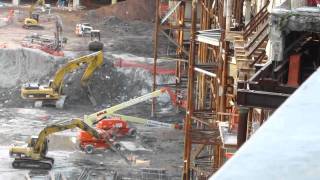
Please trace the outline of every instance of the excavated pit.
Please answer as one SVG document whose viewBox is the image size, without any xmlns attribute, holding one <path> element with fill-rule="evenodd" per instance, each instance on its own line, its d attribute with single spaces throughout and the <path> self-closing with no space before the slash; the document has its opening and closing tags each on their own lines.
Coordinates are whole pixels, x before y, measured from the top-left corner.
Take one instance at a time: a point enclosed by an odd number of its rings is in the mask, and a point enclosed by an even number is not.
<svg viewBox="0 0 320 180">
<path fill-rule="evenodd" d="M 0 77 L 0 107 L 29 107 L 33 104 L 24 100 L 20 97 L 20 88 L 22 84 L 29 82 L 43 84 L 47 84 L 53 77 L 58 68 L 59 68 L 69 60 L 89 53 L 74 54 L 67 58 L 55 57 L 42 52 L 38 50 L 26 49 L 22 48 L 20 49 L 4 49 L 0 50 L 0 67 L 3 71 Z M 105 54 L 105 60 L 103 66 L 95 71 L 89 82 L 89 86 L 91 87 L 93 94 L 98 103 L 98 108 L 102 108 L 107 107 L 126 101 L 135 97 L 140 96 L 151 91 L 152 87 L 152 73 L 142 68 L 131 68 L 115 67 L 113 62 L 117 59 L 113 55 Z M 81 87 L 80 80 L 86 67 L 85 65 L 75 71 L 67 74 L 64 81 L 63 93 L 67 95 L 66 105 L 70 107 L 74 105 L 83 105 L 92 107 L 85 91 Z M 159 83 L 164 82 L 173 81 L 174 77 L 170 75 L 160 75 L 156 78 Z M 169 97 L 162 97 L 160 103 L 167 103 L 171 101 Z"/>
<path fill-rule="evenodd" d="M 0 179 L 24 179 L 25 175 L 39 173 L 35 171 L 11 169 L 12 160 L 8 155 L 9 146 L 13 144 L 24 145 L 30 136 L 38 134 L 45 126 L 77 117 L 81 118 L 86 114 L 90 114 L 104 108 L 109 107 L 147 93 L 152 90 L 153 76 L 148 67 L 152 67 L 153 58 L 144 58 L 152 56 L 152 38 L 155 3 L 149 0 L 128 0 L 112 6 L 95 10 L 66 13 L 53 11 L 61 16 L 64 22 L 64 35 L 68 37 L 68 42 L 64 48 L 67 58 L 57 59 L 38 50 L 21 49 L 13 50 L 0 50 L 0 64 L 5 73 L 1 75 L 0 84 L 0 142 L 0 156 L 2 160 L 0 164 Z M 125 179 L 140 179 L 143 175 L 142 168 L 167 169 L 168 179 L 180 179 L 181 171 L 183 143 L 183 131 L 163 128 L 152 128 L 137 124 L 131 124 L 139 130 L 137 138 L 125 140 L 136 146 L 131 150 L 124 150 L 125 155 L 134 163 L 130 167 L 116 154 L 108 150 L 97 154 L 88 155 L 80 151 L 76 140 L 77 130 L 61 132 L 50 136 L 49 152 L 48 156 L 56 158 L 55 165 L 50 173 L 56 174 L 63 174 L 66 179 L 78 179 L 84 169 L 90 169 L 90 179 L 110 179 L 101 173 L 117 172 Z M 57 69 L 63 65 L 66 61 L 86 54 L 88 37 L 75 37 L 74 32 L 75 25 L 80 22 L 90 22 L 97 29 L 101 29 L 101 41 L 105 43 L 105 65 L 95 72 L 89 83 L 94 95 L 99 103 L 98 107 L 93 107 L 80 86 L 80 80 L 84 67 L 67 75 L 64 82 L 64 93 L 68 95 L 65 109 L 45 108 L 32 108 L 32 103 L 28 103 L 20 98 L 20 88 L 23 83 L 30 82 L 38 82 L 45 85 L 52 78 Z M 157 99 L 157 108 L 156 117 L 150 117 L 151 101 L 144 102 L 116 113 L 157 120 L 170 123 L 182 122 L 184 114 L 177 114 L 170 101 L 170 97 L 166 95 Z M 3 35 L 0 43 L 7 44 L 6 48 L 20 47 L 20 40 L 32 32 L 21 29 L 21 22 L 15 21 L 12 23 L 0 28 Z M 165 38 L 160 38 L 159 47 L 159 54 L 170 54 L 175 53 L 175 48 L 170 45 Z M 162 74 L 157 76 L 157 84 L 175 83 L 175 74 Z M 46 19 L 47 15 L 42 15 L 41 22 L 47 29 L 38 32 L 44 34 L 52 35 L 51 30 L 54 24 Z M 166 60 L 159 69 L 164 68 L 174 70 L 175 62 L 170 65 Z M 18 20 L 22 20 L 27 13 L 25 9 L 19 9 Z M 133 67 L 127 67 L 126 62 L 130 65 L 131 61 L 138 63 Z M 115 62 L 120 59 L 124 60 L 120 67 Z M 40 175 L 31 179 L 46 179 Z M 125 56 L 125 52 L 131 55 L 129 57 Z M 173 109 L 173 113 L 167 111 Z M 142 22 L 136 20 L 147 20 Z"/>
<path fill-rule="evenodd" d="M 0 107 L 5 106 L 15 106 L 19 107 L 24 106 L 24 103 L 20 97 L 20 88 L 22 84 L 29 82 L 42 82 L 50 76 L 59 65 L 65 62 L 65 58 L 59 58 L 49 55 L 38 50 L 20 48 L 18 49 L 0 49 L 0 67 L 2 71 L 0 78 Z"/>
<path fill-rule="evenodd" d="M 56 68 L 57 62 L 61 62 L 62 58 L 57 58 L 46 54 L 36 50 L 26 49 L 21 48 L 19 49 L 1 49 L 0 54 L 0 67 L 2 71 L 0 78 L 0 88 L 11 88 L 16 86 L 21 83 L 24 83 L 29 81 L 33 81 L 38 82 L 44 77 L 50 74 L 52 70 Z"/>
<path fill-rule="evenodd" d="M 12 171 L 10 164 L 13 161 L 7 156 L 8 148 L 12 143 L 23 146 L 31 135 L 35 135 L 43 128 L 47 125 L 57 122 L 69 120 L 75 117 L 80 117 L 93 111 L 88 105 L 89 101 L 81 89 L 79 80 L 82 76 L 83 68 L 69 74 L 65 79 L 64 88 L 64 92 L 69 95 L 68 103 L 69 107 L 65 110 L 57 110 L 53 108 L 45 108 L 41 110 L 33 108 L 26 108 L 26 102 L 20 98 L 20 88 L 22 83 L 29 82 L 37 82 L 44 83 L 51 79 L 58 68 L 66 62 L 66 59 L 57 59 L 38 51 L 23 49 L 16 50 L 6 50 L 0 51 L 0 64 L 5 73 L 1 76 L 0 99 L 0 121 L 2 125 L 0 132 L 0 148 L 2 163 L 0 163 L 0 168 L 3 172 L 0 179 L 18 179 L 26 174 L 30 174 L 34 171 Z M 141 168 L 164 168 L 168 170 L 169 179 L 178 179 L 181 170 L 179 167 L 181 157 L 179 152 L 183 145 L 181 132 L 177 130 L 145 127 L 141 125 L 135 125 L 138 130 L 139 134 L 137 139 L 130 139 L 131 144 L 146 150 L 135 150 L 133 151 L 125 150 L 124 154 L 134 162 L 131 166 L 127 165 L 119 156 L 110 151 L 101 152 L 92 155 L 88 155 L 80 151 L 77 146 L 76 139 L 77 131 L 67 131 L 50 136 L 49 152 L 48 156 L 54 157 L 56 161 L 54 168 L 51 172 L 55 174 L 62 174 L 70 179 L 76 179 L 84 168 L 88 168 L 95 173 L 94 178 L 107 176 L 104 174 L 100 175 L 96 168 L 104 168 L 104 172 L 108 171 L 117 172 L 125 177 L 140 177 L 142 172 Z M 94 74 L 90 81 L 91 88 L 100 105 L 97 109 L 100 110 L 105 106 L 111 106 L 138 96 L 150 92 L 152 85 L 152 75 L 148 70 L 141 68 L 135 68 L 115 67 L 114 62 L 118 56 L 105 54 L 105 64 L 99 69 Z M 149 118 L 151 108 L 150 102 L 146 102 L 127 109 L 118 113 L 128 115 Z M 156 119 L 166 122 L 177 122 L 182 117 L 175 115 L 164 117 L 159 117 Z M 174 76 L 170 75 L 159 75 L 156 80 L 160 83 L 174 80 Z M 168 103 L 168 97 L 163 97 L 158 99 L 159 105 Z M 23 126 L 26 127 L 23 131 L 16 131 Z M 139 59 L 138 57 L 132 56 L 132 59 Z M 81 56 L 73 54 L 73 57 Z M 82 107 L 78 106 L 73 105 L 82 105 Z M 145 60 L 149 62 L 149 58 Z"/>
</svg>

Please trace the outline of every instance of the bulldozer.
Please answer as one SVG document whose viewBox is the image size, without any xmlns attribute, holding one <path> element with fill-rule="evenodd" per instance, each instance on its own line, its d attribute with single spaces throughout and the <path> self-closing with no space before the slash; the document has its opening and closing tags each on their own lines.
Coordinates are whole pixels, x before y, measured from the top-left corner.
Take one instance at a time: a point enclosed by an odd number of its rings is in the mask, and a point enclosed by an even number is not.
<svg viewBox="0 0 320 180">
<path fill-rule="evenodd" d="M 69 121 L 50 125 L 46 127 L 40 132 L 38 136 L 31 137 L 28 143 L 27 147 L 22 147 L 14 146 L 9 149 L 9 154 L 11 158 L 14 158 L 14 161 L 12 163 L 12 167 L 18 169 L 44 169 L 48 170 L 52 169 L 54 163 L 54 159 L 46 156 L 48 151 L 48 136 L 55 133 L 71 129 L 78 128 L 88 133 L 94 137 L 98 139 L 103 139 L 106 144 L 108 144 L 111 149 L 118 152 L 119 150 L 114 146 L 114 142 L 109 142 L 109 138 L 105 132 L 100 130 L 99 132 L 85 123 L 82 119 L 76 118 Z"/>
<path fill-rule="evenodd" d="M 41 107 L 44 105 L 53 105 L 60 109 L 63 108 L 65 100 L 67 96 L 63 94 L 63 83 L 65 75 L 79 68 L 84 64 L 88 65 L 87 66 L 81 79 L 81 86 L 86 92 L 92 104 L 96 107 L 96 101 L 92 95 L 90 87 L 88 86 L 88 82 L 90 78 L 93 74 L 96 69 L 102 66 L 104 60 L 102 51 L 98 51 L 88 55 L 80 57 L 70 61 L 58 70 L 52 80 L 49 81 L 48 85 L 42 85 L 35 83 L 27 83 L 22 85 L 21 92 L 21 97 L 24 99 L 31 100 L 35 101 L 35 107 Z"/>
<path fill-rule="evenodd" d="M 39 25 L 39 18 L 40 14 L 38 13 L 34 13 L 34 11 L 35 7 L 39 5 L 42 6 L 42 11 L 44 11 L 45 1 L 46 0 L 37 0 L 34 4 L 33 3 L 29 9 L 29 17 L 24 19 L 24 21 L 23 28 L 28 29 L 43 29 L 43 27 Z"/>
</svg>

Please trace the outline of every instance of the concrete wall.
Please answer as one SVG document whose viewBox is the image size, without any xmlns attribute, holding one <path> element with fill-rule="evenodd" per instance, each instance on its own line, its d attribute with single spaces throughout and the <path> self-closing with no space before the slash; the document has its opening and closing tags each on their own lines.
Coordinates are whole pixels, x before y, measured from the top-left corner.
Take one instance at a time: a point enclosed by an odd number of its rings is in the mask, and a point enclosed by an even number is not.
<svg viewBox="0 0 320 180">
<path fill-rule="evenodd" d="M 306 0 L 292 0 L 291 3 L 291 8 L 293 9 L 305 6 L 307 6 L 307 4 Z"/>
<path fill-rule="evenodd" d="M 287 1 L 288 1 L 288 0 L 271 0 L 271 5 L 272 5 L 272 7 L 277 7 L 277 6 L 280 6 L 283 3 Z M 289 0 L 290 1 L 290 0 Z"/>
<path fill-rule="evenodd" d="M 293 9 L 305 6 L 307 6 L 307 0 L 271 0 L 270 7 L 269 5 L 269 10 L 270 10 L 275 7 L 279 7 L 287 9 Z"/>
<path fill-rule="evenodd" d="M 18 6 L 20 4 L 20 0 L 12 0 L 12 4 L 15 6 Z"/>
</svg>

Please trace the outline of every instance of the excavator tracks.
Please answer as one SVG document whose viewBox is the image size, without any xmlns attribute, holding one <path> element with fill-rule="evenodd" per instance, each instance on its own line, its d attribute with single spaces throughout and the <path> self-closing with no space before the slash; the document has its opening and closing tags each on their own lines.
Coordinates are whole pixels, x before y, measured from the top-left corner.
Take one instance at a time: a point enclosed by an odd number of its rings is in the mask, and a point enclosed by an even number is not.
<svg viewBox="0 0 320 180">
<path fill-rule="evenodd" d="M 52 169 L 54 162 L 55 161 L 51 158 L 47 158 L 43 160 L 39 160 L 25 159 L 18 159 L 16 158 L 12 163 L 12 167 L 16 169 L 39 169 L 48 170 Z"/>
<path fill-rule="evenodd" d="M 24 29 L 33 30 L 42 30 L 45 28 L 43 26 L 35 25 L 24 25 L 22 26 Z"/>
</svg>

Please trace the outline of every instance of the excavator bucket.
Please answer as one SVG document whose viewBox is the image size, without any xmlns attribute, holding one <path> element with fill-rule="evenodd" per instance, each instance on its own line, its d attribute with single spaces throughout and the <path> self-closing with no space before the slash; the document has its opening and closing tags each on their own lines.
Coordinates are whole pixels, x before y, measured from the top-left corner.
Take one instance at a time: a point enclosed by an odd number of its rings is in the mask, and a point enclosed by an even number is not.
<svg viewBox="0 0 320 180">
<path fill-rule="evenodd" d="M 55 103 L 56 108 L 61 109 L 63 109 L 66 97 L 68 96 L 65 95 L 64 95 L 60 96 L 60 97 Z"/>
<path fill-rule="evenodd" d="M 86 86 L 88 87 L 86 89 L 85 87 L 87 95 L 89 99 L 93 106 L 96 106 L 97 104 L 97 102 L 95 98 L 92 94 L 93 94 L 91 89 L 90 86 Z"/>
</svg>

